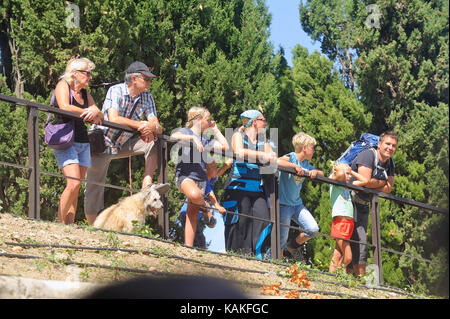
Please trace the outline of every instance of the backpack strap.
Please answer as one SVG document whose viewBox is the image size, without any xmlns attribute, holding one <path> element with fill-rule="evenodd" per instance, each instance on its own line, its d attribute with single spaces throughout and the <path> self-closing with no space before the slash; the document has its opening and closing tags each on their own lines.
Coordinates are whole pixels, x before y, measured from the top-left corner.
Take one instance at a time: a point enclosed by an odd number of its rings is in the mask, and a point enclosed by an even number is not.
<svg viewBox="0 0 450 319">
<path fill-rule="evenodd" d="M 375 158 L 374 160 L 374 164 L 375 168 L 372 172 L 372 176 L 376 175 L 378 170 L 379 159 L 377 153 L 377 149 L 373 147 L 370 147 L 374 153 Z M 392 156 L 391 158 L 389 158 L 390 165 L 392 168 L 393 161 Z M 383 168 L 385 175 L 387 181 L 388 177 L 387 174 L 386 169 Z"/>
<path fill-rule="evenodd" d="M 377 167 L 378 165 L 379 160 L 378 157 L 376 148 L 372 147 L 370 147 L 370 148 L 374 154 L 374 166 Z"/>
<path fill-rule="evenodd" d="M 133 116 L 136 109 L 137 105 L 139 101 L 139 99 L 137 99 L 133 102 L 133 106 L 131 112 L 127 118 L 132 119 L 132 115 Z M 123 134 L 123 130 L 121 130 L 120 134 L 118 134 L 112 139 L 111 140 L 111 144 L 114 145 L 118 138 Z"/>
</svg>

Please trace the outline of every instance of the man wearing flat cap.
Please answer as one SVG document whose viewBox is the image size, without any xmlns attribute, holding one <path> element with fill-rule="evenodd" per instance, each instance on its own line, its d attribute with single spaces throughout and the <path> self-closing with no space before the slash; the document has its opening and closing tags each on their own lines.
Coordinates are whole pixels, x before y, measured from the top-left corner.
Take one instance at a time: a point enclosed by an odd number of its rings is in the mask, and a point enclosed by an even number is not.
<svg viewBox="0 0 450 319">
<path fill-rule="evenodd" d="M 154 99 L 148 90 L 151 83 L 151 79 L 156 77 L 143 62 L 135 61 L 125 71 L 125 82 L 109 87 L 102 109 L 105 120 L 130 127 L 137 130 L 141 136 L 132 138 L 133 134 L 125 131 L 99 125 L 92 125 L 91 130 L 98 128 L 102 129 L 106 145 L 106 149 L 103 153 L 91 155 L 92 165 L 88 170 L 86 176 L 87 180 L 84 201 L 84 211 L 90 225 L 94 222 L 97 215 L 104 207 L 104 187 L 90 182 L 105 183 L 110 160 L 143 154 L 145 158 L 145 170 L 142 184 L 143 188 L 152 184 L 152 178 L 157 165 L 157 152 L 154 142 L 156 134 L 161 134 L 163 130 L 158 120 Z M 166 183 L 161 189 L 168 190 Z M 141 120 L 144 116 L 146 120 Z"/>
</svg>

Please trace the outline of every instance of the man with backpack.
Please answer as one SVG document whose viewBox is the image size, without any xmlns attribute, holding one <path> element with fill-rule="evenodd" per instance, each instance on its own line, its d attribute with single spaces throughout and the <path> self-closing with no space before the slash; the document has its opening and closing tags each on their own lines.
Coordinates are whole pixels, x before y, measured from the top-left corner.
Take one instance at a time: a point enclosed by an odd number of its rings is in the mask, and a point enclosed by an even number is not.
<svg viewBox="0 0 450 319">
<path fill-rule="evenodd" d="M 364 187 L 390 194 L 394 183 L 395 166 L 393 156 L 396 150 L 398 138 L 397 134 L 392 131 L 387 131 L 380 135 L 379 141 L 376 147 L 369 147 L 360 152 L 351 163 L 351 170 L 356 171 L 370 181 Z M 351 242 L 351 246 L 353 259 L 352 263 L 355 276 L 363 276 L 366 272 L 366 266 L 368 254 L 367 241 L 367 231 L 369 212 L 370 212 L 369 205 L 373 195 L 369 193 L 360 191 L 356 192 L 352 192 L 352 201 L 354 208 L 354 228 L 351 240 L 361 242 L 360 244 Z"/>
</svg>

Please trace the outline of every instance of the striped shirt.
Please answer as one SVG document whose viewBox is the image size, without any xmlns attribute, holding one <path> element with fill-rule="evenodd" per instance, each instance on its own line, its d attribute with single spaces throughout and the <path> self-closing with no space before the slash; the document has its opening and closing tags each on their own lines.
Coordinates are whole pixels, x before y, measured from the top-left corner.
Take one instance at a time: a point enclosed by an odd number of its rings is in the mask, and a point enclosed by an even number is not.
<svg viewBox="0 0 450 319">
<path fill-rule="evenodd" d="M 130 96 L 126 82 L 111 86 L 108 91 L 103 105 L 102 112 L 106 121 L 109 121 L 108 116 L 108 110 L 112 108 L 118 111 L 118 115 L 124 117 L 129 118 L 135 102 L 137 105 L 131 119 L 139 122 L 145 114 L 146 121 L 157 114 L 154 100 L 150 92 L 143 92 L 134 98 Z M 104 153 L 107 154 L 117 154 L 121 148 L 134 134 L 120 130 L 99 125 L 92 125 L 91 129 L 100 128 L 104 131 L 105 143 L 107 147 Z"/>
</svg>

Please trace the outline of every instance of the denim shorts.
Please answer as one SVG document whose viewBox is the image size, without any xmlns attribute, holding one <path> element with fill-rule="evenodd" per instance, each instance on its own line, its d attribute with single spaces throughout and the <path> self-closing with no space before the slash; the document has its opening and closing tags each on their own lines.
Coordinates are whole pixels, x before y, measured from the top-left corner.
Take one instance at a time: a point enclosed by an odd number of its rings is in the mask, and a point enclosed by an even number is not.
<svg viewBox="0 0 450 319">
<path fill-rule="evenodd" d="M 80 166 L 91 167 L 91 163 L 90 144 L 88 143 L 82 143 L 74 142 L 72 146 L 67 149 L 63 150 L 53 150 L 55 155 L 56 160 L 58 164 L 59 169 L 60 169 L 70 164 L 77 164 Z"/>
<path fill-rule="evenodd" d="M 176 185 L 179 191 L 180 190 L 181 192 L 181 184 L 187 179 L 188 179 L 194 182 L 203 194 L 205 193 L 206 187 L 206 181 L 197 181 L 190 178 L 186 176 L 176 176 L 175 179 Z"/>
<path fill-rule="evenodd" d="M 292 206 L 284 205 L 280 204 L 280 224 L 290 225 L 292 219 L 296 223 L 301 228 L 305 230 L 304 234 L 310 238 L 314 236 L 313 232 L 314 233 L 319 231 L 318 225 L 314 218 L 307 208 L 302 204 L 296 206 Z M 280 246 L 281 250 L 284 250 L 287 244 L 288 237 L 289 233 L 289 228 L 284 226 L 280 226 Z"/>
</svg>

